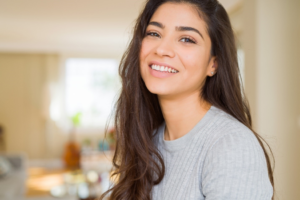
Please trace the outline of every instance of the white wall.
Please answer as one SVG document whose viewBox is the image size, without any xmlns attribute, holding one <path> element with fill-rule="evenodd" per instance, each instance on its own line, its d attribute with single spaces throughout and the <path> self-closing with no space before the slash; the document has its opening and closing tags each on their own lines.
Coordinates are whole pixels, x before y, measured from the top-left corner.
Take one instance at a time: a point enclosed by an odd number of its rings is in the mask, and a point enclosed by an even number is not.
<svg viewBox="0 0 300 200">
<path fill-rule="evenodd" d="M 45 73 L 47 62 L 55 62 L 56 57 L 52 55 L 33 54 L 29 55 L 25 54 L 0 54 L 0 92 L 1 96 L 0 101 L 0 123 L 5 127 L 6 149 L 9 153 L 26 152 L 33 158 L 44 156 L 46 152 L 45 146 L 46 142 L 45 133 L 45 124 L 46 120 L 44 116 L 44 104 L 45 102 L 43 93 L 46 73 Z"/>
<path fill-rule="evenodd" d="M 246 92 L 249 99 L 254 119 L 254 127 L 269 143 L 275 155 L 275 179 L 276 199 L 285 200 L 296 200 L 300 199 L 300 162 L 299 158 L 300 146 L 300 126 L 298 122 L 300 114 L 300 58 L 299 54 L 300 50 L 300 1 L 296 0 L 245 0 L 243 8 L 244 20 L 243 26 L 242 43 L 245 54 L 245 80 Z"/>
</svg>

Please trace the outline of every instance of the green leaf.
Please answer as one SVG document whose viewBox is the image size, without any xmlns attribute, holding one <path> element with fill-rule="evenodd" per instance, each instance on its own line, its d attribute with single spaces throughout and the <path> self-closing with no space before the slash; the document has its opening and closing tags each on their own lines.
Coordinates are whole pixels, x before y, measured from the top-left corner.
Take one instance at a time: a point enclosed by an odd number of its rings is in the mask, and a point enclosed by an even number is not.
<svg viewBox="0 0 300 200">
<path fill-rule="evenodd" d="M 81 121 L 82 114 L 83 113 L 79 112 L 77 113 L 73 116 L 71 118 L 73 125 L 77 127 L 78 126 L 80 125 Z"/>
</svg>

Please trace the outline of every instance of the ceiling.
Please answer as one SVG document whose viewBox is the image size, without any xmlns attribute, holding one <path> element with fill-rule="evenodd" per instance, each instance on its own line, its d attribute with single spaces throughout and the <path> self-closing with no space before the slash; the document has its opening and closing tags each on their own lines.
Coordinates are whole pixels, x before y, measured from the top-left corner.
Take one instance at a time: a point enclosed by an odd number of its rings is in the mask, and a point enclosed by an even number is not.
<svg viewBox="0 0 300 200">
<path fill-rule="evenodd" d="M 43 1 L 39 0 L 0 0 L 0 51 L 5 52 L 58 52 L 58 53 L 107 55 L 118 56 L 123 52 L 130 37 L 134 22 L 145 1 L 141 0 L 90 0 L 86 1 L 78 0 Z M 229 11 L 235 7 L 241 0 L 220 0 L 223 6 Z"/>
</svg>

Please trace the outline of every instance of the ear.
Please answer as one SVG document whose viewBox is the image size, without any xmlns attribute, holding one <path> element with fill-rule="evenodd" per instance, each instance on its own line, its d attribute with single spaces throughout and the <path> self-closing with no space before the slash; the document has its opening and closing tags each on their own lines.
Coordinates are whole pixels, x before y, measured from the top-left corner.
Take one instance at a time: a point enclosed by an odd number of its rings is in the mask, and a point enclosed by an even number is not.
<svg viewBox="0 0 300 200">
<path fill-rule="evenodd" d="M 209 62 L 209 64 L 207 70 L 207 76 L 210 76 L 211 77 L 216 74 L 218 68 L 218 64 L 216 56 L 212 56 Z"/>
</svg>

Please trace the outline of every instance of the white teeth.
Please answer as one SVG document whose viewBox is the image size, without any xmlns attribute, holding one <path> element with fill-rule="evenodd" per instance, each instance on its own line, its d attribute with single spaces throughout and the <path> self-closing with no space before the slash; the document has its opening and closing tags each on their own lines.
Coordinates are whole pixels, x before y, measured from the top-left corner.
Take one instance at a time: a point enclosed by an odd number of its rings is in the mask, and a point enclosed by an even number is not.
<svg viewBox="0 0 300 200">
<path fill-rule="evenodd" d="M 174 73 L 178 72 L 175 70 L 167 67 L 156 65 L 152 65 L 151 68 L 155 70 L 165 72 Z"/>
</svg>

